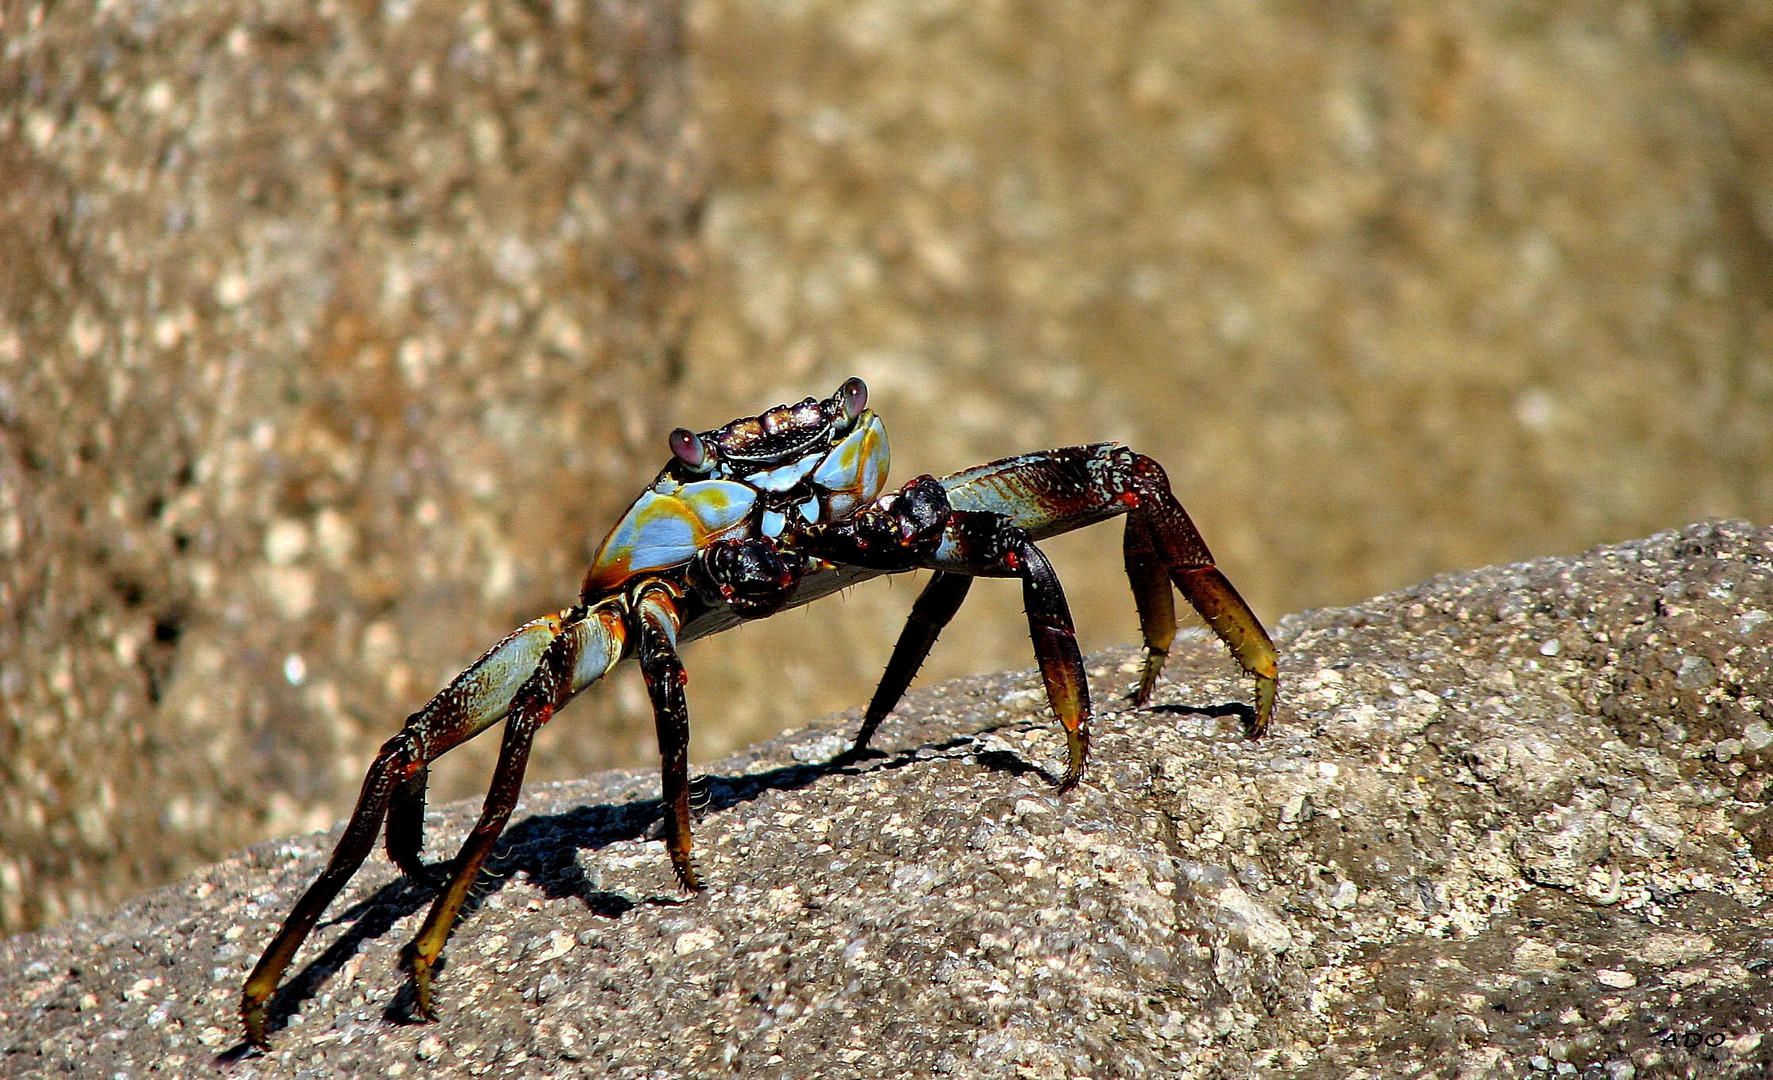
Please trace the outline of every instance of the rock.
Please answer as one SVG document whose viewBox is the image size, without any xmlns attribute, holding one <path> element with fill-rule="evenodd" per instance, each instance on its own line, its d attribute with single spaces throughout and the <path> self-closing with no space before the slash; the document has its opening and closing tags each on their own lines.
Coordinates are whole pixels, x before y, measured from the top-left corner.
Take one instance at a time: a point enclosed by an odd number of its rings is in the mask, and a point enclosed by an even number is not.
<svg viewBox="0 0 1773 1080">
<path fill-rule="evenodd" d="M 1711 522 L 1582 555 L 1444 576 L 1358 605 L 1282 619 L 1283 705 L 1271 737 L 1252 743 L 1238 733 L 1246 687 L 1211 639 L 1183 642 L 1150 711 L 1123 707 L 1135 657 L 1124 648 L 1091 658 L 1097 744 L 1087 780 L 1066 798 L 1050 787 L 1061 745 L 1025 672 L 961 680 L 914 693 L 880 732 L 882 755 L 839 769 L 818 756 L 856 717 L 837 717 L 714 764 L 700 784 L 698 850 L 708 892 L 681 898 L 653 827 L 655 777 L 626 772 L 531 788 L 444 960 L 439 1024 L 413 1025 L 395 958 L 427 900 L 374 856 L 298 959 L 274 1008 L 273 1052 L 238 1058 L 237 999 L 245 971 L 328 852 L 337 832 L 261 845 L 119 912 L 0 942 L 0 1073 L 214 1075 L 219 1055 L 236 1075 L 766 1076 L 1127 1076 L 1525 1074 L 1760 1076 L 1773 1064 L 1773 940 L 1766 933 L 1773 860 L 1758 842 L 1773 757 L 1741 736 L 1767 716 L 1773 627 L 1740 615 L 1773 605 L 1773 530 Z M 477 809 L 460 802 L 430 816 L 433 857 L 451 850 Z M 1716 672 L 1702 689 L 1682 685 L 1688 657 Z M 1743 746 L 1722 761 L 1712 748 L 1727 737 Z"/>
<path fill-rule="evenodd" d="M 257 839 L 325 826 L 354 795 L 357 780 L 333 765 L 367 752 L 439 682 L 520 621 L 569 600 L 595 523 L 612 520 L 662 453 L 701 183 L 683 91 L 679 13 L 669 5 L 301 4 L 121 0 L 98 11 L 39 5 L 7 15 L 0 36 L 0 609 L 0 928 L 4 933 L 107 907 Z M 606 750 L 578 758 L 578 775 L 628 758 Z"/>
</svg>

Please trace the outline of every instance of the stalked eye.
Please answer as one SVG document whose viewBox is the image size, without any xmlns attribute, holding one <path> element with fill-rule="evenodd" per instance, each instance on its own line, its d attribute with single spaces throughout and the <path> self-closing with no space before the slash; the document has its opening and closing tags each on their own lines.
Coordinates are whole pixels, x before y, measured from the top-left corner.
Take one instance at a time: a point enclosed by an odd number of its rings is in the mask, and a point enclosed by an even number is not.
<svg viewBox="0 0 1773 1080">
<path fill-rule="evenodd" d="M 672 453 L 681 463 L 691 470 L 698 473 L 707 471 L 712 465 L 707 446 L 697 434 L 685 428 L 678 428 L 671 432 L 668 441 Z"/>
<path fill-rule="evenodd" d="M 851 377 L 838 390 L 847 421 L 854 421 L 867 407 L 867 388 L 862 379 Z"/>
</svg>

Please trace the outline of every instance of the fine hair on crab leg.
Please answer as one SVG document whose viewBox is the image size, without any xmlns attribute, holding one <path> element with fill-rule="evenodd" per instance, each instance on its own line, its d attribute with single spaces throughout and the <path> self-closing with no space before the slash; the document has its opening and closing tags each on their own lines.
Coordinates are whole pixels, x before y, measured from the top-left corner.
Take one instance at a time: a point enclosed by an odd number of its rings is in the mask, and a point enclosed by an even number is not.
<svg viewBox="0 0 1773 1080">
<path fill-rule="evenodd" d="M 688 891 L 701 891 L 702 885 L 692 860 L 692 819 L 688 771 L 689 727 L 687 704 L 684 692 L 687 676 L 675 648 L 680 616 L 672 597 L 662 587 L 647 590 L 638 601 L 638 659 L 653 706 L 661 761 L 661 792 L 666 846 L 680 884 Z"/>
</svg>

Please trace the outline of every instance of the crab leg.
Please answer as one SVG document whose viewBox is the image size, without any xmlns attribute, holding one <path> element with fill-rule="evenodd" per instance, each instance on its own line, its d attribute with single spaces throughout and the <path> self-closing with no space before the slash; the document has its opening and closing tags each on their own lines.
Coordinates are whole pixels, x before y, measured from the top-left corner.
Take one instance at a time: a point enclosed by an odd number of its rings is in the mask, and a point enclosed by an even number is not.
<svg viewBox="0 0 1773 1080">
<path fill-rule="evenodd" d="M 610 609 L 594 609 L 586 613 L 564 612 L 532 621 L 501 640 L 407 720 L 406 726 L 383 746 L 368 771 L 358 803 L 326 867 L 301 898 L 259 960 L 243 989 L 241 1011 L 249 1044 L 266 1047 L 266 1005 L 288 965 L 332 901 L 368 855 L 386 820 L 390 856 L 407 876 L 423 879 L 430 873 L 419 858 L 425 775 L 428 762 L 481 732 L 504 717 L 551 647 L 562 639 L 577 643 L 578 663 L 571 677 L 574 692 L 599 677 L 621 657 L 626 639 L 620 621 Z"/>
<path fill-rule="evenodd" d="M 325 868 L 305 892 L 266 949 L 243 987 L 241 1011 L 248 1042 L 255 1047 L 268 1048 L 266 1029 L 266 1004 L 288 965 L 324 911 L 374 847 L 393 789 L 413 766 L 412 740 L 405 730 L 386 743 L 370 767 L 358 801 L 345 830 Z"/>
<path fill-rule="evenodd" d="M 1256 693 L 1255 714 L 1248 731 L 1252 737 L 1262 735 L 1269 725 L 1278 689 L 1276 653 L 1267 632 L 1227 578 L 1214 565 L 1212 555 L 1183 507 L 1174 497 L 1162 467 L 1152 459 L 1116 447 L 1116 475 L 1134 498 L 1125 545 L 1128 572 L 1139 608 L 1146 653 L 1135 703 L 1147 702 L 1167 657 L 1175 629 L 1174 605 L 1156 574 L 1166 569 L 1171 581 L 1223 642 L 1241 667 L 1253 677 Z M 1159 567 L 1134 565 L 1151 558 Z M 1165 600 L 1153 603 L 1151 593 L 1163 594 Z"/>
<path fill-rule="evenodd" d="M 983 465 L 941 479 L 955 509 L 1002 513 L 1037 540 L 1130 512 L 1125 549 L 1127 569 L 1139 611 L 1147 653 L 1135 702 L 1148 700 L 1175 634 L 1174 604 L 1162 582 L 1166 576 L 1208 623 L 1255 683 L 1256 703 L 1251 735 L 1259 735 L 1267 728 L 1278 690 L 1276 653 L 1264 627 L 1214 563 L 1209 550 L 1171 490 L 1160 464 L 1117 444 L 1098 444 L 1023 455 Z"/>
<path fill-rule="evenodd" d="M 682 618 L 673 597 L 662 587 L 646 591 L 638 601 L 638 660 L 653 704 L 661 761 L 661 792 L 665 815 L 665 840 L 678 880 L 687 891 L 699 891 L 702 886 L 691 857 L 692 836 L 688 773 L 689 725 L 684 688 L 688 679 L 676 651 L 676 637 Z"/>
<path fill-rule="evenodd" d="M 1088 750 L 1089 692 L 1069 610 L 1057 574 L 1027 532 L 1000 513 L 954 510 L 941 481 L 923 475 L 844 520 L 810 528 L 796 535 L 797 546 L 806 553 L 831 562 L 890 572 L 926 566 L 939 572 L 919 600 L 867 716 L 886 715 L 942 628 L 959 607 L 967 590 L 951 577 L 1020 577 L 1031 637 L 1051 705 L 1067 735 L 1069 762 L 1059 788 L 1068 791 L 1081 777 Z M 865 718 L 864 731 L 851 753 L 861 750 L 873 729 Z"/>
<path fill-rule="evenodd" d="M 1177 620 L 1171 583 L 1148 524 L 1142 515 L 1130 515 L 1123 536 L 1124 563 L 1134 597 L 1145 648 L 1140 681 L 1131 698 L 1136 705 L 1143 705 L 1149 701 L 1177 630 Z"/>
<path fill-rule="evenodd" d="M 939 569 L 933 575 L 915 602 L 875 692 L 869 703 L 850 755 L 855 756 L 865 749 L 874 732 L 903 696 L 941 631 L 953 617 L 967 596 L 973 580 L 969 575 Z"/>
<path fill-rule="evenodd" d="M 390 798 L 385 835 L 387 855 L 410 881 L 427 885 L 436 884 L 438 876 L 436 870 L 422 862 L 423 820 L 428 780 L 428 765 L 421 763 L 415 766 L 409 775 L 395 786 Z"/>
<path fill-rule="evenodd" d="M 480 818 L 470 832 L 452 866 L 449 882 L 435 900 L 422 927 L 402 955 L 412 975 L 417 1012 L 426 1019 L 437 1018 L 430 982 L 435 963 L 494 843 L 503 831 L 518 800 L 530 750 L 537 731 L 580 690 L 613 667 L 622 654 L 623 631 L 619 611 L 612 605 L 596 610 L 565 628 L 546 648 L 533 671 L 511 701 L 499 756 Z"/>
<path fill-rule="evenodd" d="M 930 564 L 940 570 L 978 576 L 1020 576 L 1032 642 L 1049 703 L 1067 735 L 1068 767 L 1058 786 L 1061 792 L 1070 790 L 1081 778 L 1088 757 L 1090 705 L 1087 681 L 1069 610 L 1056 571 L 1025 531 L 997 513 L 953 511 Z"/>
</svg>

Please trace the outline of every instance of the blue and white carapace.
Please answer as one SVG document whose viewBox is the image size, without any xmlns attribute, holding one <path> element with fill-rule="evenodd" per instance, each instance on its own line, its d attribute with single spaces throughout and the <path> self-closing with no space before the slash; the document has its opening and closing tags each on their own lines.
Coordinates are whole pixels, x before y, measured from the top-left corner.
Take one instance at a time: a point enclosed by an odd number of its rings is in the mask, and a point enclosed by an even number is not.
<svg viewBox="0 0 1773 1080">
<path fill-rule="evenodd" d="M 842 519 L 880 494 L 888 472 L 889 454 L 884 425 L 866 406 L 866 387 L 854 378 L 825 402 L 810 398 L 700 434 L 679 428 L 667 439 L 674 456 L 616 524 L 595 554 L 581 590 L 584 599 L 622 587 L 639 575 L 682 566 L 715 541 L 780 538 L 786 530 Z"/>
</svg>

